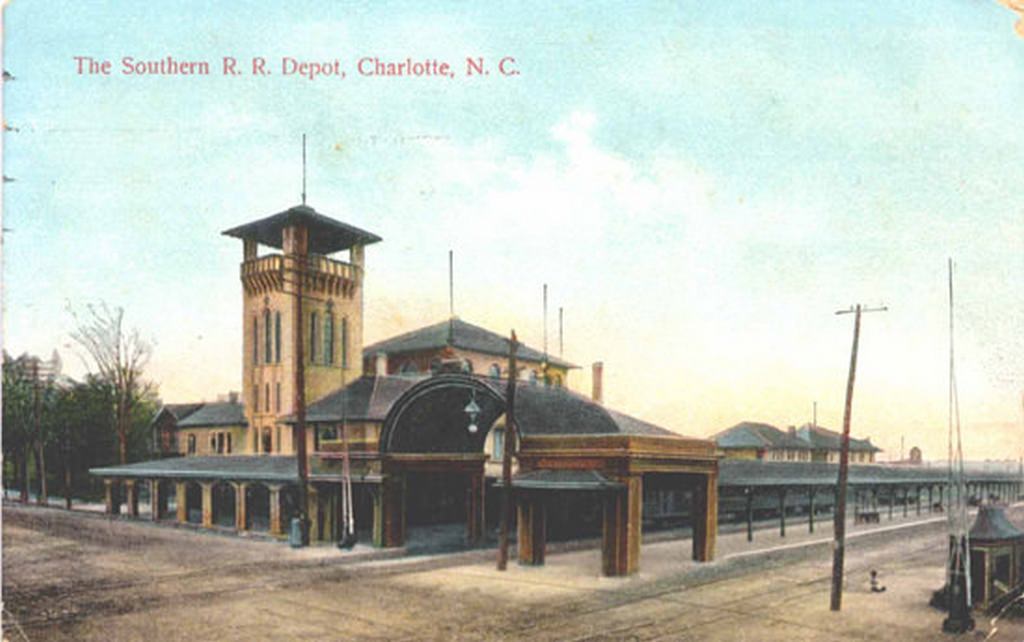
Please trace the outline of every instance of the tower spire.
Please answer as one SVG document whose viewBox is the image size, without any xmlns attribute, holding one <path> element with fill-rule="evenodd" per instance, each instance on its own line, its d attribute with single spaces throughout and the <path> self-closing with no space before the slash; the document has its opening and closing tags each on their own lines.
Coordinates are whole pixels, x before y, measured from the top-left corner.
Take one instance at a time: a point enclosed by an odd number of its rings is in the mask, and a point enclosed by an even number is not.
<svg viewBox="0 0 1024 642">
<path fill-rule="evenodd" d="M 303 132 L 302 139 L 302 192 L 301 197 L 302 201 L 302 205 L 306 205 L 306 134 Z"/>
</svg>

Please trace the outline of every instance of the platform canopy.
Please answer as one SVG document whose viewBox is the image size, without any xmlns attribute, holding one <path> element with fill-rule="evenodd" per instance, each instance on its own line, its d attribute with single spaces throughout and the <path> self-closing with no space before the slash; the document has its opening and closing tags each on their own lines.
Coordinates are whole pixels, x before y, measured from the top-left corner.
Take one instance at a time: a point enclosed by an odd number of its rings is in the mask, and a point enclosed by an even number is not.
<svg viewBox="0 0 1024 642">
<path fill-rule="evenodd" d="M 381 241 L 382 237 L 316 212 L 313 208 L 306 205 L 298 205 L 289 209 L 255 221 L 232 228 L 222 233 L 228 236 L 253 241 L 266 246 L 278 249 L 283 248 L 283 230 L 287 227 L 295 225 L 304 225 L 309 231 L 309 252 L 325 255 L 349 249 L 356 245 L 367 245 Z"/>
</svg>

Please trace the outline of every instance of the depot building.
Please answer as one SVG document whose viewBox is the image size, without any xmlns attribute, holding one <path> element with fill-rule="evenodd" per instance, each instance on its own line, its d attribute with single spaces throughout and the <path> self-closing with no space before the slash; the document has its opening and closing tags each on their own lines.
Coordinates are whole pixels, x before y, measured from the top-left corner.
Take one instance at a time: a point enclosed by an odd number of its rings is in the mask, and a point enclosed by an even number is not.
<svg viewBox="0 0 1024 642">
<path fill-rule="evenodd" d="M 608 408 L 602 403 L 601 364 L 594 364 L 594 392 L 589 398 L 568 389 L 575 364 L 526 346 L 518 346 L 516 372 L 509 372 L 509 339 L 455 317 L 365 347 L 363 340 L 363 292 L 367 247 L 381 241 L 379 236 L 321 214 L 304 204 L 223 232 L 242 241 L 243 337 L 242 393 L 214 402 L 165 405 L 153 420 L 154 444 L 163 456 L 151 461 L 91 470 L 105 481 L 108 513 L 138 516 L 140 495 L 148 496 L 151 520 L 174 520 L 204 528 L 283 535 L 292 516 L 298 513 L 297 404 L 304 395 L 308 476 L 306 497 L 312 543 L 333 543 L 342 533 L 342 489 L 350 483 L 356 533 L 380 547 L 414 547 L 453 541 L 456 548 L 492 544 L 498 519 L 501 460 L 507 447 L 514 453 L 513 496 L 519 561 L 525 564 L 543 564 L 547 539 L 601 538 L 603 574 L 626 575 L 637 571 L 645 512 L 685 501 L 693 532 L 691 557 L 702 562 L 713 558 L 717 528 L 717 455 L 713 441 L 686 437 Z M 513 379 L 518 444 L 506 441 L 509 379 Z"/>
</svg>

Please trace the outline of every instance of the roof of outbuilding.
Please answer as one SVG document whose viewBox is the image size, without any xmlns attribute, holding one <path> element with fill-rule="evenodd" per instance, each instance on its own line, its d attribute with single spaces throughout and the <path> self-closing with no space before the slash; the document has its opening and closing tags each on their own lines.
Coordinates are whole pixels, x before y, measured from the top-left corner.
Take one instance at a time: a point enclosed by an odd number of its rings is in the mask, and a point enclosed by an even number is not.
<svg viewBox="0 0 1024 642">
<path fill-rule="evenodd" d="M 178 423 L 178 428 L 193 428 L 200 427 L 246 425 L 247 423 L 242 404 L 235 402 L 213 402 L 207 403 Z"/>
<path fill-rule="evenodd" d="M 187 403 L 183 404 L 163 404 L 153 417 L 151 424 L 156 422 L 162 415 L 166 414 L 173 418 L 176 423 L 186 418 L 199 409 L 205 404 L 202 403 Z"/>
<path fill-rule="evenodd" d="M 226 479 L 272 481 L 284 482 L 297 480 L 297 464 L 294 456 L 267 455 L 230 455 L 226 456 L 195 456 L 168 458 L 115 466 L 91 468 L 89 473 L 109 477 L 136 477 L 201 479 Z"/>
<path fill-rule="evenodd" d="M 365 347 L 363 353 L 365 357 L 371 357 L 378 353 L 396 354 L 438 349 L 448 346 L 450 329 L 452 336 L 452 347 L 459 349 L 501 357 L 507 357 L 509 349 L 509 342 L 508 338 L 460 319 L 456 318 L 413 330 Z M 517 353 L 517 358 L 524 361 L 543 362 L 545 358 L 544 353 L 524 345 L 520 344 Z M 577 368 L 578 366 L 552 355 L 547 355 L 548 364 L 566 368 Z"/>
<path fill-rule="evenodd" d="M 382 237 L 316 212 L 312 207 L 305 205 L 298 205 L 286 210 L 261 219 L 226 230 L 221 234 L 243 239 L 254 240 L 263 245 L 279 249 L 283 247 L 283 231 L 286 226 L 304 224 L 309 230 L 309 252 L 320 254 L 327 254 L 348 249 L 355 245 L 367 245 L 381 241 Z"/>
<path fill-rule="evenodd" d="M 838 464 L 819 462 L 780 462 L 757 460 L 723 459 L 719 461 L 719 486 L 834 486 L 838 478 Z M 901 483 L 928 483 L 943 484 L 948 481 L 948 470 L 944 467 L 929 467 L 925 466 L 911 467 L 874 464 L 850 465 L 849 472 L 849 483 L 856 485 L 881 485 Z M 1014 474 L 996 473 L 976 473 L 971 475 L 972 481 L 1015 481 L 1020 478 Z"/>
<path fill-rule="evenodd" d="M 1002 507 L 990 505 L 982 505 L 977 513 L 976 520 L 969 531 L 969 538 L 974 542 L 991 542 L 1024 538 L 1024 533 L 1008 520 Z"/>
<path fill-rule="evenodd" d="M 754 422 L 742 422 L 713 436 L 719 448 L 784 448 L 802 450 L 808 450 L 811 446 L 806 442 L 773 426 L 767 424 Z"/>
<path fill-rule="evenodd" d="M 841 443 L 841 434 L 818 425 L 805 424 L 796 430 L 798 437 L 810 444 L 814 449 L 839 450 Z M 882 450 L 870 443 L 870 439 L 858 439 L 850 436 L 850 451 L 880 452 Z"/>
</svg>

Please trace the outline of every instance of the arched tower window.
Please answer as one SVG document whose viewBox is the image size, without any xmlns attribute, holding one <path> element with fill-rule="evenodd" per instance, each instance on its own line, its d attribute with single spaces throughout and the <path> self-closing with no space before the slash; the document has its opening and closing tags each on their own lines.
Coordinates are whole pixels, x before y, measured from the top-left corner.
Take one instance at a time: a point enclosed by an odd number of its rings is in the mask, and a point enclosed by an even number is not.
<svg viewBox="0 0 1024 642">
<path fill-rule="evenodd" d="M 317 359 L 319 335 L 318 327 L 319 319 L 317 312 L 312 312 L 310 319 L 309 356 L 311 362 L 315 363 Z"/>
<path fill-rule="evenodd" d="M 341 335 L 340 339 L 341 343 L 341 366 L 347 368 L 349 359 L 348 352 L 348 322 L 347 317 L 343 317 L 341 321 Z"/>
<path fill-rule="evenodd" d="M 333 364 L 334 360 L 334 313 L 329 310 L 325 316 L 324 327 L 324 362 L 327 364 Z"/>
<path fill-rule="evenodd" d="M 264 310 L 264 361 L 269 364 L 273 362 L 273 354 L 272 350 L 273 344 L 273 328 L 271 322 L 271 314 L 269 310 Z"/>
<path fill-rule="evenodd" d="M 276 311 L 274 315 L 274 319 L 275 331 L 274 333 L 275 363 L 281 363 L 281 315 L 280 311 Z"/>
</svg>

